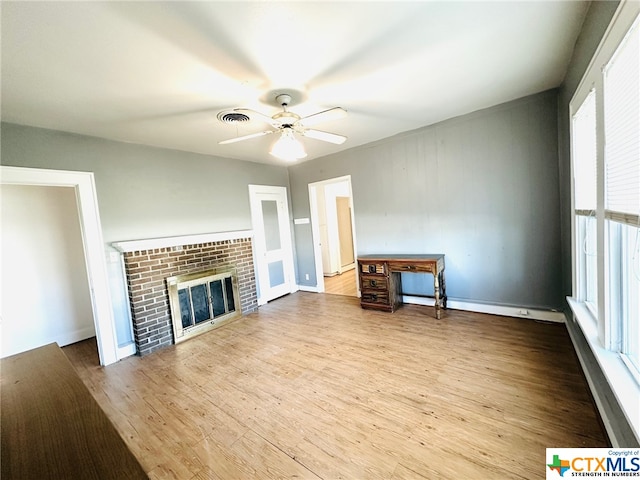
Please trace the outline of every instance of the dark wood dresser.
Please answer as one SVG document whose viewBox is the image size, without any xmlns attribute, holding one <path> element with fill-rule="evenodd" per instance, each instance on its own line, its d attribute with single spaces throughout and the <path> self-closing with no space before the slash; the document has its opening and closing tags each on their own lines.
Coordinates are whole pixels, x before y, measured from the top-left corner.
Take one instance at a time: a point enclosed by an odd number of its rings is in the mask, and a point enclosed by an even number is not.
<svg viewBox="0 0 640 480">
<path fill-rule="evenodd" d="M 447 299 L 444 272 L 445 267 L 443 254 L 426 255 L 422 254 L 400 254 L 396 255 L 364 255 L 357 258 L 361 295 L 361 307 L 367 309 L 373 309 L 394 312 L 402 303 L 402 296 L 401 273 L 431 273 L 434 278 L 434 290 L 436 318 L 440 320 L 442 310 L 446 308 Z"/>
<path fill-rule="evenodd" d="M 57 344 L 51 344 L 2 359 L 1 364 L 1 480 L 20 479 L 94 479 L 98 480 L 149 479 L 143 469 L 75 371 L 72 365 Z"/>
</svg>

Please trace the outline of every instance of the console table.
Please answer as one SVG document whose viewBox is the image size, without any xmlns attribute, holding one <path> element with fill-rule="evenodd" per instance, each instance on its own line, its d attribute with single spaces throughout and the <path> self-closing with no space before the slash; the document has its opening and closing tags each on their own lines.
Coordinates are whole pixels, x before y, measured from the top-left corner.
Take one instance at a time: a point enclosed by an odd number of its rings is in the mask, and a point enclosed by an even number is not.
<svg viewBox="0 0 640 480">
<path fill-rule="evenodd" d="M 446 293 L 444 254 L 401 254 L 397 255 L 368 255 L 358 256 L 357 261 L 360 281 L 361 299 L 361 308 L 372 309 L 394 312 L 402 303 L 401 273 L 429 273 L 433 275 L 436 318 L 441 319 L 442 310 L 446 308 L 447 298 Z"/>
</svg>

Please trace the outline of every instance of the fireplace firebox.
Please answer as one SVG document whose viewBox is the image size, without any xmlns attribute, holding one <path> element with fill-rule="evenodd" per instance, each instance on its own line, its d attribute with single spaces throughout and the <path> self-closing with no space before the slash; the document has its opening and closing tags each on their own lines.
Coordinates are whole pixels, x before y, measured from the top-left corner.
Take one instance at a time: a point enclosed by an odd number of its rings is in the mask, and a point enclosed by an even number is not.
<svg viewBox="0 0 640 480">
<path fill-rule="evenodd" d="M 235 269 L 215 269 L 183 275 L 173 276 L 166 279 L 168 290 L 174 337 L 174 341 L 178 343 L 196 335 L 200 334 L 217 327 L 241 315 Z"/>
<path fill-rule="evenodd" d="M 213 275 L 223 275 L 213 279 L 204 286 L 182 294 L 184 302 L 191 302 L 191 312 L 196 307 L 192 317 L 184 316 L 184 325 L 195 328 L 193 332 L 199 332 L 202 325 L 213 321 L 216 327 L 237 315 L 247 315 L 257 309 L 257 294 L 253 258 L 252 236 L 250 231 L 237 231 L 119 242 L 112 244 L 122 253 L 126 274 L 134 337 L 138 354 L 144 356 L 176 342 L 173 317 L 182 326 L 183 316 L 179 309 L 179 295 L 177 313 L 172 315 L 167 278 L 178 277 L 193 275 L 199 276 L 206 272 L 214 271 Z M 209 306 L 209 310 L 201 307 L 203 303 Z M 186 277 L 188 282 L 196 277 Z"/>
</svg>

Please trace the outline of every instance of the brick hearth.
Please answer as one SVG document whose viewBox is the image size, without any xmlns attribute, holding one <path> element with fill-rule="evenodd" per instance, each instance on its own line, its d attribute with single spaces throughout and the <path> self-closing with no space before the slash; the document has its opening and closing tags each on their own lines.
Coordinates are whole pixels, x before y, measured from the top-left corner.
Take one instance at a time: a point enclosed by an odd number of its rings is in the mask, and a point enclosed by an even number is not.
<svg viewBox="0 0 640 480">
<path fill-rule="evenodd" d="M 243 316 L 257 309 L 257 297 L 251 237 L 226 240 L 132 251 L 123 253 L 133 322 L 134 337 L 138 354 L 145 355 L 174 343 L 167 286 L 165 281 L 167 277 L 197 272 L 213 268 L 233 267 L 236 269 L 241 308 Z"/>
</svg>

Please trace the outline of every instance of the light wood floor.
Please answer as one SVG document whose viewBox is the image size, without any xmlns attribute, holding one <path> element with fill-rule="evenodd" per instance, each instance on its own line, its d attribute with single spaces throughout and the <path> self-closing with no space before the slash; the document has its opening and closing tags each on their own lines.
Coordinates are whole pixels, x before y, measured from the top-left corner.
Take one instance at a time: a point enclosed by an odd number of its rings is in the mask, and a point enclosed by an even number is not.
<svg viewBox="0 0 640 480">
<path fill-rule="evenodd" d="M 350 270 L 346 271 L 341 274 L 329 277 L 324 277 L 325 287 L 325 293 L 352 296 L 357 296 L 356 275 L 356 271 L 355 268 Z"/>
<path fill-rule="evenodd" d="M 204 335 L 143 357 L 131 357 L 105 368 L 96 365 L 95 342 L 86 341 L 64 349 L 84 381 L 151 478 L 207 479 L 308 478 L 316 479 L 433 478 L 470 479 L 545 478 L 545 447 L 603 447 L 608 446 L 563 325 L 447 310 L 442 320 L 435 320 L 432 307 L 406 306 L 392 314 L 362 310 L 356 297 L 298 292 L 267 304 L 254 313 Z"/>
</svg>

